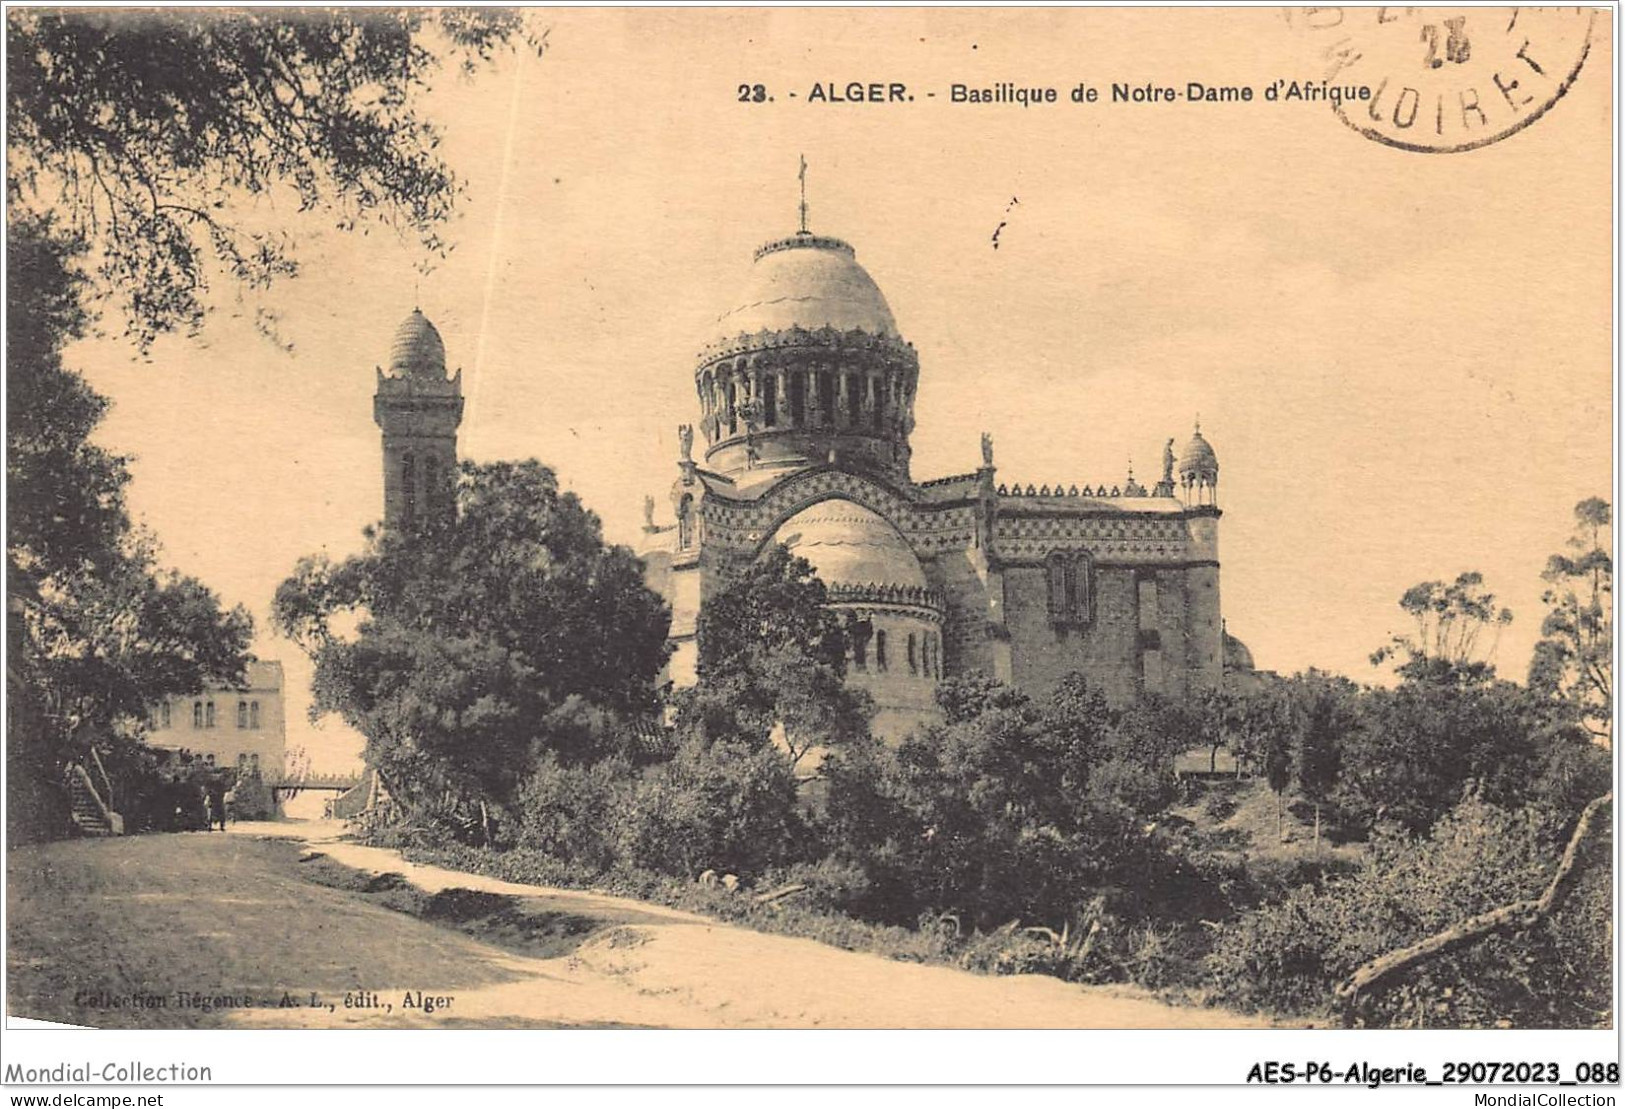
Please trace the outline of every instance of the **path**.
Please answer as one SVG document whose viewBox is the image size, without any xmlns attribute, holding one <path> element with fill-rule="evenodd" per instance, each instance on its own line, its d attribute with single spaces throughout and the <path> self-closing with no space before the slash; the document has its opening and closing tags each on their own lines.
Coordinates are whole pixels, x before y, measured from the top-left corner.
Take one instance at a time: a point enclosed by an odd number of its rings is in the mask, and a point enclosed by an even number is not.
<svg viewBox="0 0 1625 1109">
<path fill-rule="evenodd" d="M 19 848 L 10 853 L 11 995 L 15 1015 L 109 1027 L 233 1027 L 572 1026 L 930 1028 L 1134 1028 L 1233 1027 L 1257 1023 L 1219 1010 L 1174 1007 L 1132 991 L 1084 987 L 1041 976 L 989 977 L 844 951 L 808 940 L 758 933 L 656 905 L 587 892 L 529 886 L 403 862 L 394 852 L 336 841 L 334 825 L 239 825 L 232 835 L 154 835 Z M 381 905 L 358 889 L 335 889 L 309 881 L 311 851 L 363 872 L 401 875 L 372 885 L 423 899 L 452 890 L 503 896 L 532 917 L 567 921 L 582 934 L 558 939 L 566 951 L 549 958 L 521 956 Z M 176 994 L 245 997 L 254 1004 L 207 1010 L 177 1005 Z M 453 999 L 431 1012 L 402 1005 L 417 993 Z M 163 1009 L 132 1007 L 128 1002 L 146 996 L 166 998 Z M 345 993 L 378 1007 L 344 1008 Z"/>
</svg>

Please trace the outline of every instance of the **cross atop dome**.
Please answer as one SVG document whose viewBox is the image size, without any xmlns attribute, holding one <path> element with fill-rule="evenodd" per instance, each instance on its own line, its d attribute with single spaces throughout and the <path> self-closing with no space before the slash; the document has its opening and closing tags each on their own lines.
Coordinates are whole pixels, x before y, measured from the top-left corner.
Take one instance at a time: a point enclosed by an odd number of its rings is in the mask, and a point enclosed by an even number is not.
<svg viewBox="0 0 1625 1109">
<path fill-rule="evenodd" d="M 799 172 L 800 196 L 799 214 L 800 218 L 798 235 L 810 235 L 808 221 L 808 207 L 806 195 L 806 184 L 807 162 L 803 153 L 800 157 Z"/>
</svg>

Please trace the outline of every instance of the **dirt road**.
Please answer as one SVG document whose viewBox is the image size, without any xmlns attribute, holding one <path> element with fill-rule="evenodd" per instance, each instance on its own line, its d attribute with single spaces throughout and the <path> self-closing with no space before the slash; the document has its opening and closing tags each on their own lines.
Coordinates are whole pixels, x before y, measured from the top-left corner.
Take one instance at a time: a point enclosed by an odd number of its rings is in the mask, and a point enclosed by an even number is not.
<svg viewBox="0 0 1625 1109">
<path fill-rule="evenodd" d="M 575 891 L 526 886 L 404 862 L 395 853 L 337 841 L 336 826 L 289 824 L 239 827 L 228 835 L 197 833 L 72 842 L 16 849 L 9 854 L 10 994 L 13 1015 L 102 1027 L 525 1027 L 1140 1028 L 1235 1027 L 1255 1023 L 1219 1010 L 1174 1007 L 1134 992 L 1076 986 L 1040 976 L 987 977 L 848 952 L 807 940 L 758 933 L 647 903 Z"/>
</svg>

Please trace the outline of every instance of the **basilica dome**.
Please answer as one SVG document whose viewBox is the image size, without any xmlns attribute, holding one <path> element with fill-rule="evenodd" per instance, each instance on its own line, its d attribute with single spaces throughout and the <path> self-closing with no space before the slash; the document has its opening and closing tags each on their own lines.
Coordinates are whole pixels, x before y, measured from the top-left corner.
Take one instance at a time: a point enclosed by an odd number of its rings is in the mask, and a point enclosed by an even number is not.
<svg viewBox="0 0 1625 1109">
<path fill-rule="evenodd" d="M 833 498 L 808 507 L 784 522 L 772 538 L 809 562 L 827 587 L 858 586 L 927 589 L 927 581 L 917 558 L 895 528 L 877 513 L 854 502 Z"/>
<path fill-rule="evenodd" d="M 397 376 L 444 378 L 446 369 L 445 346 L 438 331 L 419 309 L 415 309 L 396 330 L 390 349 L 389 370 Z"/>
<path fill-rule="evenodd" d="M 1223 668 L 1226 673 L 1250 672 L 1256 669 L 1252 653 L 1243 642 L 1226 631 L 1221 632 Z"/>
<path fill-rule="evenodd" d="M 733 307 L 718 318 L 713 341 L 724 342 L 745 334 L 784 331 L 797 328 L 811 331 L 827 327 L 842 331 L 859 330 L 878 337 L 900 338 L 890 308 L 876 283 L 856 260 L 853 247 L 838 239 L 803 233 L 759 247 L 745 288 Z"/>
</svg>

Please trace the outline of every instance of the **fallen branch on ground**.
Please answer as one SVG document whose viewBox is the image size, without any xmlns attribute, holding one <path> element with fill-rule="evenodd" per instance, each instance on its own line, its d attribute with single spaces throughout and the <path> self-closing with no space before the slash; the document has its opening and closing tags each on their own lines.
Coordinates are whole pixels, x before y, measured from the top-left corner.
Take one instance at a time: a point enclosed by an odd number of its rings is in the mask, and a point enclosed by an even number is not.
<svg viewBox="0 0 1625 1109">
<path fill-rule="evenodd" d="M 804 883 L 792 883 L 756 896 L 754 899 L 756 904 L 769 904 L 803 891 L 809 887 Z"/>
</svg>

